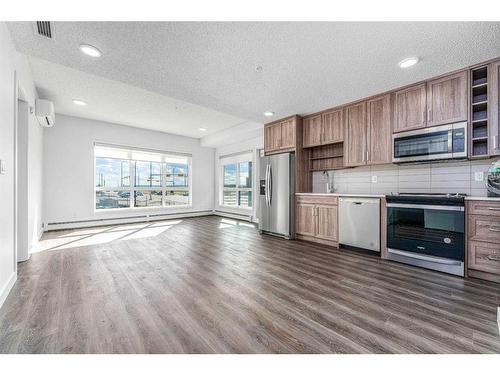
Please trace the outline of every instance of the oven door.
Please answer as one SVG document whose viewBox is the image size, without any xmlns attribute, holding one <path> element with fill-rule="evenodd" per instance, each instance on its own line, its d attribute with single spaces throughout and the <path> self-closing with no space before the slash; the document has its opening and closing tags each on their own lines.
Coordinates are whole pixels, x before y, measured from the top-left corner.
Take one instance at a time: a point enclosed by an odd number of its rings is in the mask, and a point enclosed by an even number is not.
<svg viewBox="0 0 500 375">
<path fill-rule="evenodd" d="M 387 247 L 393 249 L 422 255 L 463 262 L 465 250 L 464 239 L 464 224 L 465 218 L 463 206 L 442 206 L 399 203 L 388 203 L 387 208 Z"/>
<path fill-rule="evenodd" d="M 453 131 L 450 125 L 433 128 L 419 130 L 393 135 L 393 162 L 407 162 L 431 160 L 453 158 Z"/>
</svg>

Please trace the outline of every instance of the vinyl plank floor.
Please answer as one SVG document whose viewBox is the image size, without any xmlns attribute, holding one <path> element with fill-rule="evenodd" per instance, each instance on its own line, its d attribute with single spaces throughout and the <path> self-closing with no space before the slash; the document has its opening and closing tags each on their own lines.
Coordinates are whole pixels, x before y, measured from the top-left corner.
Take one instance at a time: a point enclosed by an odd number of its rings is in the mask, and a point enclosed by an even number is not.
<svg viewBox="0 0 500 375">
<path fill-rule="evenodd" d="M 30 260 L 19 265 L 18 281 L 0 311 L 0 353 L 500 353 L 500 340 L 495 309 L 500 305 L 500 285 L 475 279 L 466 279 L 383 260 L 375 256 L 299 241 L 288 241 L 262 235 L 249 223 L 212 216 L 197 218 L 50 232 L 42 236 L 41 247 L 46 250 L 33 255 Z"/>
</svg>

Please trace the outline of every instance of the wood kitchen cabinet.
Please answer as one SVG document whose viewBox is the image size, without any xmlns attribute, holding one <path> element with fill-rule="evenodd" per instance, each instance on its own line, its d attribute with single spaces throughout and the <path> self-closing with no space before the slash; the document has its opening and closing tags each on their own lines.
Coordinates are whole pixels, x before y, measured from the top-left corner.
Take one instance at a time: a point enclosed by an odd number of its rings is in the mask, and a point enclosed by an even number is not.
<svg viewBox="0 0 500 375">
<path fill-rule="evenodd" d="M 412 130 L 426 127 L 427 116 L 426 113 L 427 108 L 426 99 L 427 95 L 426 84 L 423 83 L 395 92 L 394 119 L 394 132 Z"/>
<path fill-rule="evenodd" d="M 468 115 L 468 71 L 464 71 L 433 80 L 427 82 L 427 118 L 426 127 L 433 126 L 457 122 L 467 121 Z"/>
<path fill-rule="evenodd" d="M 367 164 L 373 165 L 391 163 L 392 159 L 392 123 L 392 97 L 389 93 L 382 96 L 368 100 L 367 103 L 367 123 L 368 143 Z"/>
<path fill-rule="evenodd" d="M 338 247 L 338 198 L 335 196 L 321 195 L 297 195 L 296 214 L 296 235 L 297 239 L 307 240 Z"/>
<path fill-rule="evenodd" d="M 356 166 L 365 165 L 367 161 L 366 159 L 367 143 L 367 127 L 366 102 L 362 102 L 345 108 L 345 128 L 344 151 L 344 166 Z"/>
<path fill-rule="evenodd" d="M 308 117 L 303 119 L 303 147 L 311 147 L 321 145 L 322 139 L 323 130 L 322 121 L 322 115 L 314 115 L 316 116 Z"/>
<path fill-rule="evenodd" d="M 270 154 L 295 151 L 296 147 L 297 120 L 296 116 L 284 119 L 265 125 L 264 132 L 264 149 L 266 154 Z"/>
<path fill-rule="evenodd" d="M 500 282 L 500 202 L 491 200 L 472 200 L 467 202 L 467 272 L 468 276 L 480 278 L 492 281 Z"/>
</svg>

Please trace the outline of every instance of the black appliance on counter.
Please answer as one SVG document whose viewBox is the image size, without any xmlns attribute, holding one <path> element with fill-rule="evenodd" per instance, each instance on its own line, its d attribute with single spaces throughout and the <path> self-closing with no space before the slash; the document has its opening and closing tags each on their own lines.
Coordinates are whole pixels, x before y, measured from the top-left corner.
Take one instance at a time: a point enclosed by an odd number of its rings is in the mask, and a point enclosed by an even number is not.
<svg viewBox="0 0 500 375">
<path fill-rule="evenodd" d="M 409 194 L 387 195 L 387 244 L 388 258 L 395 261 L 431 269 L 464 277 L 465 244 L 465 194 Z"/>
</svg>

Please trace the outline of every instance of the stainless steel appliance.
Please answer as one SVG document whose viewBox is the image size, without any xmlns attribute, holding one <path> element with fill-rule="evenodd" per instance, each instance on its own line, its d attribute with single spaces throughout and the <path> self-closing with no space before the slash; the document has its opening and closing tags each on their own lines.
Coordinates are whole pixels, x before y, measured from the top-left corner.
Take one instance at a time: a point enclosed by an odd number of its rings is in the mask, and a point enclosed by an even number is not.
<svg viewBox="0 0 500 375">
<path fill-rule="evenodd" d="M 464 276 L 465 236 L 465 206 L 463 194 L 401 194 L 386 196 L 387 204 L 387 244 L 388 258 L 392 260 L 456 275 Z"/>
<path fill-rule="evenodd" d="M 269 156 L 264 156 L 260 158 L 259 171 L 259 229 L 261 233 L 267 233 L 283 237 L 289 239 L 293 239 L 295 234 L 294 216 L 295 170 L 295 155 L 290 153 L 285 153 Z"/>
<path fill-rule="evenodd" d="M 339 243 L 343 245 L 347 245 L 379 252 L 380 250 L 380 200 L 373 198 L 340 197 L 339 200 Z"/>
<path fill-rule="evenodd" d="M 410 131 L 393 134 L 393 162 L 397 163 L 426 161 L 463 158 L 467 158 L 467 122 L 451 124 Z"/>
</svg>

